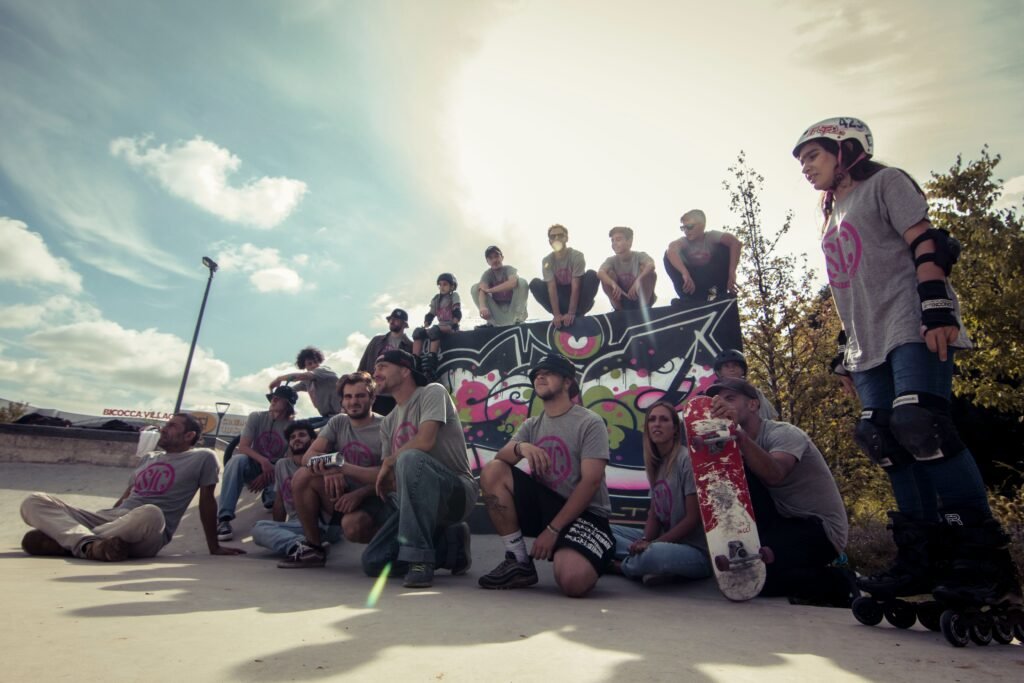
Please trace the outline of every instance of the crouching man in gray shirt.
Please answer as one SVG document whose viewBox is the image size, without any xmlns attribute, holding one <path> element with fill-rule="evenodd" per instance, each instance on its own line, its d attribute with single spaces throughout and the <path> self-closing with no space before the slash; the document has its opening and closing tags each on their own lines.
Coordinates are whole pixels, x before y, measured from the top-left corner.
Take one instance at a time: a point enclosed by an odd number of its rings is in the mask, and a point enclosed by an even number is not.
<svg viewBox="0 0 1024 683">
<path fill-rule="evenodd" d="M 596 584 L 614 556 L 615 543 L 608 519 L 612 510 L 604 472 L 610 455 L 607 428 L 602 418 L 571 400 L 580 393 L 574 365 L 565 357 L 553 352 L 540 361 L 529 373 L 536 397 L 544 403 L 541 414 L 526 420 L 512 438 L 481 471 L 481 489 L 490 519 L 506 548 L 505 560 L 477 581 L 483 589 L 525 588 L 539 581 L 533 560 L 554 561 L 554 579 L 565 596 L 584 597 Z M 529 474 L 514 466 L 524 458 L 530 466 Z M 536 537 L 531 549 L 527 551 L 523 535 Z"/>
<path fill-rule="evenodd" d="M 169 542 L 197 490 L 200 494 L 200 517 L 210 553 L 216 555 L 243 554 L 243 550 L 219 545 L 216 531 L 216 502 L 214 491 L 218 477 L 217 460 L 211 450 L 194 447 L 202 433 L 201 425 L 188 413 L 177 413 L 160 430 L 158 450 L 145 456 L 133 473 L 128 488 L 113 507 L 93 512 L 74 507 L 49 494 L 33 493 L 22 502 L 21 517 L 33 529 L 26 533 L 22 541 L 23 550 L 32 555 L 72 556 L 97 561 L 121 561 L 131 558 L 153 557 Z"/>
</svg>

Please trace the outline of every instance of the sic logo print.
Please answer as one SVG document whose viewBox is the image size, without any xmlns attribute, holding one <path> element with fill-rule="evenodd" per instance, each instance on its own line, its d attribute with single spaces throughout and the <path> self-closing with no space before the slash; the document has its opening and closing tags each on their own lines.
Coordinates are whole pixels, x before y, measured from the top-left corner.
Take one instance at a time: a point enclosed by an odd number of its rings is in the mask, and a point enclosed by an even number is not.
<svg viewBox="0 0 1024 683">
<path fill-rule="evenodd" d="M 862 254 L 862 245 L 860 235 L 856 228 L 844 220 L 839 226 L 830 228 L 822 238 L 821 246 L 825 257 L 827 271 L 830 285 L 837 288 L 844 289 L 850 287 L 851 283 L 858 272 Z"/>
<path fill-rule="evenodd" d="M 546 452 L 550 461 L 550 468 L 546 474 L 536 473 L 539 478 L 551 489 L 556 490 L 571 476 L 573 467 L 568 447 L 564 440 L 557 436 L 550 435 L 541 438 L 535 445 Z"/>
<path fill-rule="evenodd" d="M 143 496 L 156 496 L 166 493 L 171 487 L 175 480 L 175 470 L 171 465 L 161 462 L 157 462 L 148 466 L 137 474 L 133 483 L 133 491 L 137 494 Z"/>
</svg>

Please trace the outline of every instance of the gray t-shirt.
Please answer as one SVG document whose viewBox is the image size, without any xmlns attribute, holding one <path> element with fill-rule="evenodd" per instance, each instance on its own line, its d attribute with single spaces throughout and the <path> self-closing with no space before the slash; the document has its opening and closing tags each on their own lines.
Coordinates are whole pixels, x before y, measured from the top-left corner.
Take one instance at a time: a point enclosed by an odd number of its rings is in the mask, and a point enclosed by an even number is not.
<svg viewBox="0 0 1024 683">
<path fill-rule="evenodd" d="M 290 521 L 297 519 L 297 515 L 292 488 L 292 479 L 295 473 L 299 470 L 300 465 L 296 464 L 291 457 L 286 457 L 278 460 L 275 464 L 275 482 L 278 490 L 281 494 L 287 519 Z"/>
<path fill-rule="evenodd" d="M 456 320 L 454 316 L 454 310 L 461 307 L 459 295 L 454 291 L 446 295 L 437 294 L 432 298 L 429 308 L 429 312 L 435 316 L 438 323 L 442 323 L 450 325 L 456 324 Z"/>
<path fill-rule="evenodd" d="M 550 253 L 542 259 L 542 275 L 545 282 L 555 281 L 558 286 L 570 286 L 574 277 L 582 277 L 586 269 L 586 263 L 583 253 L 566 246 L 564 250 L 565 256 L 556 259 L 554 251 Z"/>
<path fill-rule="evenodd" d="M 213 451 L 203 448 L 194 448 L 180 453 L 152 452 L 144 456 L 130 478 L 131 493 L 120 505 L 118 509 L 134 509 L 147 504 L 155 505 L 163 511 L 165 520 L 164 543 L 170 542 L 181 519 L 199 487 L 215 485 L 218 480 L 218 464 Z"/>
<path fill-rule="evenodd" d="M 367 468 L 379 466 L 382 458 L 381 426 L 385 418 L 373 413 L 368 424 L 355 427 L 347 415 L 340 414 L 333 417 L 321 430 L 318 436 L 328 441 L 328 450 L 341 453 L 348 463 Z M 349 490 L 363 486 L 362 484 L 346 476 L 346 483 Z"/>
<path fill-rule="evenodd" d="M 258 411 L 250 414 L 243 429 L 241 437 L 251 439 L 252 449 L 266 457 L 272 462 L 283 456 L 288 448 L 287 441 L 284 436 L 284 431 L 292 421 L 287 418 L 274 421 L 269 411 Z"/>
<path fill-rule="evenodd" d="M 921 307 L 913 258 L 903 236 L 907 230 L 927 218 L 928 204 L 904 172 L 888 167 L 858 184 L 843 200 L 837 201 L 821 242 L 833 298 L 847 335 L 845 366 L 851 371 L 862 372 L 883 364 L 891 351 L 904 344 L 923 342 L 920 333 Z M 945 289 L 954 303 L 954 313 L 962 328 L 954 348 L 970 348 L 971 344 L 963 329 L 957 297 L 947 279 Z"/>
<path fill-rule="evenodd" d="M 680 256 L 686 266 L 704 266 L 710 261 L 713 250 L 722 240 L 723 232 L 716 230 L 705 230 L 702 238 L 692 241 L 684 237 L 679 252 Z"/>
<path fill-rule="evenodd" d="M 336 373 L 328 367 L 321 365 L 312 371 L 314 376 L 311 381 L 302 381 L 292 387 L 297 391 L 308 391 L 311 400 L 321 416 L 335 415 L 341 412 L 340 400 L 336 388 L 338 377 Z"/>
<path fill-rule="evenodd" d="M 651 489 L 651 505 L 649 514 L 655 515 L 659 522 L 661 533 L 665 533 L 681 521 L 686 515 L 686 496 L 696 495 L 695 480 L 691 461 L 687 447 L 682 447 L 671 467 L 662 466 Z M 707 543 L 702 521 L 698 522 L 691 533 L 679 541 L 699 548 L 707 552 Z"/>
<path fill-rule="evenodd" d="M 553 418 L 543 414 L 527 419 L 513 436 L 513 440 L 533 444 L 546 452 L 551 460 L 551 467 L 547 475 L 535 474 L 537 481 L 567 499 L 573 493 L 581 478 L 581 460 L 585 458 L 609 461 L 609 443 L 607 426 L 601 418 L 591 411 L 577 404 L 564 414 Z M 611 514 L 610 499 L 605 476 L 588 505 L 588 511 L 606 518 Z"/>
<path fill-rule="evenodd" d="M 432 383 L 422 387 L 418 387 L 404 405 L 398 405 L 382 421 L 380 429 L 383 457 L 387 457 L 398 450 L 416 436 L 420 425 L 428 421 L 441 422 L 434 447 L 428 454 L 457 475 L 462 483 L 466 497 L 466 507 L 463 518 L 468 518 L 476 503 L 478 488 L 472 474 L 462 425 L 450 395 L 441 384 Z"/>
<path fill-rule="evenodd" d="M 644 252 L 632 251 L 629 258 L 624 261 L 617 255 L 613 255 L 605 260 L 600 269 L 607 272 L 616 282 L 622 290 L 627 291 L 632 287 L 641 269 L 649 264 L 653 264 L 652 258 Z"/>
<path fill-rule="evenodd" d="M 792 455 L 798 462 L 783 482 L 775 487 L 766 485 L 778 511 L 785 517 L 798 518 L 816 517 L 822 520 L 826 535 L 839 553 L 843 552 L 847 542 L 848 532 L 848 520 L 845 507 L 835 482 L 823 456 L 804 431 L 788 423 L 765 420 L 755 442 L 767 452 L 782 452 Z"/>
<path fill-rule="evenodd" d="M 766 397 L 760 389 L 755 387 L 758 395 L 759 404 L 759 417 L 763 420 L 775 420 L 778 418 L 778 414 L 774 406 Z"/>
<path fill-rule="evenodd" d="M 480 282 L 490 288 L 500 285 L 506 282 L 513 276 L 518 277 L 517 269 L 511 266 L 505 265 L 498 269 L 492 269 L 488 268 L 481 277 Z M 508 290 L 490 294 L 494 301 L 498 303 L 507 304 L 511 302 L 514 292 L 512 288 Z"/>
</svg>

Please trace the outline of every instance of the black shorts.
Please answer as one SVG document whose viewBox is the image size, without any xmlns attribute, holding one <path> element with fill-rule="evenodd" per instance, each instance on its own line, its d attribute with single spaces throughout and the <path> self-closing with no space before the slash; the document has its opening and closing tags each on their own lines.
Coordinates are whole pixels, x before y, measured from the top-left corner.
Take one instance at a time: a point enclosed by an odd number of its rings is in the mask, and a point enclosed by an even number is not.
<svg viewBox="0 0 1024 683">
<path fill-rule="evenodd" d="M 517 467 L 512 467 L 515 508 L 522 533 L 526 536 L 536 537 L 543 533 L 565 504 L 566 499 L 537 481 Z M 585 510 L 578 518 L 560 532 L 554 550 L 565 548 L 572 549 L 584 556 L 600 576 L 604 573 L 614 556 L 615 542 L 608 519 Z"/>
</svg>

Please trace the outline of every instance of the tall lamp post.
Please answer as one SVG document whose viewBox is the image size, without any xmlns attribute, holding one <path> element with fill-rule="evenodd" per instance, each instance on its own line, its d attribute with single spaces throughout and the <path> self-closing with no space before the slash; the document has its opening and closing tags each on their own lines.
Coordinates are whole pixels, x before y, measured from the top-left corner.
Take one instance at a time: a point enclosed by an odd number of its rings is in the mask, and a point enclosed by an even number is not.
<svg viewBox="0 0 1024 683">
<path fill-rule="evenodd" d="M 218 264 L 209 257 L 205 256 L 202 259 L 203 265 L 209 269 L 209 276 L 206 285 L 203 298 L 185 367 L 175 407 L 173 412 L 176 413 L 180 412 L 186 384 L 204 312 L 213 277 L 218 268 Z"/>
<path fill-rule="evenodd" d="M 215 405 L 218 418 L 214 439 L 214 449 L 216 449 L 220 432 L 222 419 L 227 412 L 231 404 L 227 402 L 217 402 Z"/>
</svg>

